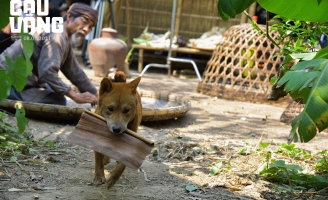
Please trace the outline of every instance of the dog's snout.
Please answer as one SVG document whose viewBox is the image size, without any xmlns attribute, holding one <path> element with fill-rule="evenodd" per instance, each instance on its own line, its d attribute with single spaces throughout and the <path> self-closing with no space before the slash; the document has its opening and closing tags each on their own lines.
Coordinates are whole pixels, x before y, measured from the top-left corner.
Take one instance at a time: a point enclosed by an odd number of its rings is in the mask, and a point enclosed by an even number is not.
<svg viewBox="0 0 328 200">
<path fill-rule="evenodd" d="M 112 128 L 114 133 L 120 133 L 121 131 L 121 127 L 119 126 L 113 126 Z"/>
</svg>

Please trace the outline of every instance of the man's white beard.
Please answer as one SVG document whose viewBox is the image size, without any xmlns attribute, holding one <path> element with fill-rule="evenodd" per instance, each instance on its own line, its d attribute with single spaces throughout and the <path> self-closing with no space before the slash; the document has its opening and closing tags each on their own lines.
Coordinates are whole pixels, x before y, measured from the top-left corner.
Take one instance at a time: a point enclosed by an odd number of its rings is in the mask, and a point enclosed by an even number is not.
<svg viewBox="0 0 328 200">
<path fill-rule="evenodd" d="M 74 33 L 71 37 L 71 44 L 74 46 L 72 47 L 77 47 L 81 46 L 84 40 L 86 35 L 84 31 L 78 31 Z"/>
</svg>

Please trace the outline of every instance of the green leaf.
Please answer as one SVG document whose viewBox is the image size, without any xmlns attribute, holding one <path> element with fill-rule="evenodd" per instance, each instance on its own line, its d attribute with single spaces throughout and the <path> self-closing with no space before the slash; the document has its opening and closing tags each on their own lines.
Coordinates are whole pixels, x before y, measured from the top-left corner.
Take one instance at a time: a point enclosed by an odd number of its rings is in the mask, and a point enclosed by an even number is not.
<svg viewBox="0 0 328 200">
<path fill-rule="evenodd" d="M 276 82 L 277 78 L 277 76 L 274 76 L 270 78 L 270 84 L 272 85 Z"/>
<path fill-rule="evenodd" d="M 286 164 L 284 160 L 276 160 L 276 161 L 269 165 L 269 167 L 272 167 L 283 168 L 291 170 L 297 173 L 301 171 L 302 171 L 302 169 L 299 165 L 287 164 Z"/>
<path fill-rule="evenodd" d="M 289 151 L 291 151 L 295 150 L 295 144 L 281 144 L 281 147 Z"/>
<path fill-rule="evenodd" d="M 318 175 L 316 175 L 316 180 L 320 182 L 328 184 L 328 179 L 322 176 Z"/>
<path fill-rule="evenodd" d="M 276 1 L 268 0 L 258 0 L 257 2 L 265 9 L 270 12 L 277 14 L 290 19 L 296 19 L 304 21 L 315 22 L 328 22 L 328 14 L 327 9 L 328 5 L 328 1 L 323 1 L 319 3 L 317 2 L 319 1 L 311 0 L 313 1 L 305 0 L 274 0 Z"/>
<path fill-rule="evenodd" d="M 19 92 L 23 90 L 26 84 L 27 78 L 26 63 L 24 59 L 21 55 L 18 55 L 15 60 L 11 60 L 10 58 L 6 56 L 7 68 L 8 72 L 7 70 L 8 77 L 10 78 L 12 84 L 16 89 Z"/>
<path fill-rule="evenodd" d="M 45 142 L 48 146 L 53 147 L 55 146 L 54 142 L 50 141 L 47 141 Z"/>
<path fill-rule="evenodd" d="M 319 132 L 327 128 L 328 124 L 328 95 L 327 90 L 328 84 L 327 79 L 328 81 L 328 66 L 326 62 L 325 67 L 321 66 L 323 70 L 318 76 L 313 84 L 311 91 L 309 93 L 307 101 L 305 106 L 303 110 L 292 122 L 292 130 L 291 132 L 293 136 L 294 141 L 308 142 Z M 312 61 L 319 60 L 320 59 L 316 59 Z"/>
<path fill-rule="evenodd" d="M 138 44 L 144 43 L 148 46 L 150 46 L 150 44 L 146 39 L 140 38 L 133 38 L 133 41 Z"/>
<path fill-rule="evenodd" d="M 198 189 L 198 186 L 193 184 L 188 184 L 186 185 L 186 189 L 189 193 L 190 192 L 194 191 Z"/>
<path fill-rule="evenodd" d="M 242 149 L 237 153 L 240 155 L 246 155 L 247 149 L 246 147 Z"/>
<path fill-rule="evenodd" d="M 3 141 L 5 142 L 0 143 L 0 146 L 5 147 L 9 145 L 8 141 Z"/>
<path fill-rule="evenodd" d="M 260 142 L 260 147 L 264 149 L 268 147 L 269 145 L 269 144 L 264 142 Z"/>
<path fill-rule="evenodd" d="M 254 0 L 218 0 L 218 1 L 217 5 L 219 14 L 224 21 L 226 21 L 230 18 L 234 18 L 239 14 L 248 8 L 252 3 L 257 2 Z"/>
<path fill-rule="evenodd" d="M 33 38 L 30 34 L 26 33 L 19 33 L 23 47 L 24 54 L 26 59 L 25 58 L 26 66 L 26 73 L 28 76 L 33 74 L 32 73 L 33 66 L 30 60 L 30 58 L 32 55 L 34 51 L 34 42 Z"/>
<path fill-rule="evenodd" d="M 257 173 L 262 175 L 265 174 L 266 170 L 268 169 L 267 166 L 268 166 L 267 163 L 263 163 L 258 167 L 257 172 Z"/>
<path fill-rule="evenodd" d="M 316 53 L 314 57 L 315 58 L 324 58 L 328 59 L 328 46 L 322 49 L 317 52 Z"/>
<path fill-rule="evenodd" d="M 17 162 L 17 157 L 13 156 L 11 157 L 10 157 L 9 161 L 15 162 L 16 160 Z"/>
<path fill-rule="evenodd" d="M 6 0 L 0 0 L 1 4 L 0 26 L 0 30 L 1 29 L 8 25 L 9 24 L 10 10 L 10 1 Z"/>
<path fill-rule="evenodd" d="M 321 71 L 326 67 L 328 63 L 328 59 L 321 58 L 317 58 L 312 60 L 304 61 L 298 63 L 291 68 L 291 70 L 296 70 L 313 71 Z"/>
<path fill-rule="evenodd" d="M 5 70 L 0 66 L 0 86 L 1 84 L 0 91 L 0 104 L 3 101 L 9 96 L 11 87 L 11 81 L 8 76 Z"/>
<path fill-rule="evenodd" d="M 211 168 L 210 173 L 211 176 L 215 176 L 220 170 L 222 168 L 223 164 L 222 162 L 216 164 Z"/>
<path fill-rule="evenodd" d="M 286 83 L 285 87 L 285 91 L 288 92 L 297 91 L 301 88 L 309 87 L 309 82 L 308 85 L 304 85 L 308 82 L 309 79 L 313 80 L 317 78 L 321 74 L 320 71 L 315 71 L 309 72 L 305 70 L 297 70 L 295 71 L 289 71 L 279 80 L 278 85 L 282 86 L 282 85 Z"/>
<path fill-rule="evenodd" d="M 282 0 L 274 0 L 276 1 L 268 0 L 257 0 L 258 4 L 262 7 L 268 11 L 287 18 L 292 19 L 296 19 L 304 21 L 317 22 L 328 22 L 328 12 L 325 10 L 328 6 L 328 1 L 323 1 L 319 3 L 317 1 L 299 0 L 288 0 L 290 1 Z M 228 20 L 230 18 L 235 18 L 236 15 L 242 12 L 252 4 L 257 1 L 247 0 L 218 0 L 218 10 L 219 14 L 224 21 Z"/>
<path fill-rule="evenodd" d="M 309 53 L 305 53 L 289 54 L 289 56 L 293 59 L 307 60 L 311 60 L 315 57 L 316 53 L 317 52 L 313 52 Z"/>
<path fill-rule="evenodd" d="M 286 165 L 284 160 L 278 160 L 273 163 L 269 165 L 271 166 L 269 167 L 279 167 L 277 168 L 285 167 L 285 165 Z"/>
<path fill-rule="evenodd" d="M 6 131 L 10 131 L 14 133 L 17 133 L 19 131 L 17 129 L 10 124 L 6 123 L 4 123 L 4 129 L 5 127 Z"/>
<path fill-rule="evenodd" d="M 306 103 L 308 100 L 311 92 L 312 92 L 314 85 L 319 77 L 323 75 L 322 72 L 328 65 L 328 59 L 319 58 L 314 60 L 304 61 L 300 62 L 295 65 L 279 80 L 278 85 L 283 86 L 285 91 L 290 93 L 290 96 L 296 101 L 302 103 Z"/>
<path fill-rule="evenodd" d="M 37 152 L 39 151 L 33 148 L 29 148 L 29 152 Z"/>
<path fill-rule="evenodd" d="M 16 111 L 15 116 L 17 120 L 17 124 L 19 131 L 20 135 L 21 134 L 24 132 L 26 124 L 27 124 L 27 119 L 25 117 L 25 111 L 24 107 L 18 108 L 20 107 L 16 106 Z"/>
</svg>

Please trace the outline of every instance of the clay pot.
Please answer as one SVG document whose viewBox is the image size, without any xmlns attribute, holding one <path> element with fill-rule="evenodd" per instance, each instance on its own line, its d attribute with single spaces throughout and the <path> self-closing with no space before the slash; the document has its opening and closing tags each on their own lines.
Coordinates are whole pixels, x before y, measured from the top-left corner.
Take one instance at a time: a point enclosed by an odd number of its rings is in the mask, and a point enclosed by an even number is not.
<svg viewBox="0 0 328 200">
<path fill-rule="evenodd" d="M 95 76 L 106 77 L 112 68 L 116 67 L 116 71 L 124 71 L 125 59 L 128 52 L 128 48 L 125 42 L 117 38 L 117 31 L 113 29 L 109 28 L 103 28 L 101 36 L 102 37 L 93 39 L 89 44 L 88 53 L 91 65 Z M 127 73 L 129 72 L 124 72 Z"/>
</svg>

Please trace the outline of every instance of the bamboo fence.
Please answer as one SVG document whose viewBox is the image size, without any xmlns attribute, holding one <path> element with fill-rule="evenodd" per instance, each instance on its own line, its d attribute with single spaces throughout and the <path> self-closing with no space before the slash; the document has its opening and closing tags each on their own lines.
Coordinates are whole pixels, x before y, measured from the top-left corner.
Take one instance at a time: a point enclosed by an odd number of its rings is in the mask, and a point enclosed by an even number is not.
<svg viewBox="0 0 328 200">
<path fill-rule="evenodd" d="M 148 27 L 148 32 L 156 34 L 163 34 L 170 30 L 173 0 L 116 0 L 114 5 L 115 11 L 115 19 L 117 27 L 116 28 L 120 34 L 128 38 L 128 44 L 132 44 L 133 38 L 139 37 L 144 30 Z M 219 16 L 217 6 L 217 0 L 177 0 L 177 10 L 175 22 L 175 35 L 180 35 L 188 39 L 195 38 L 199 38 L 203 33 L 212 29 L 212 27 L 217 26 L 221 28 L 227 28 L 248 21 L 243 15 L 237 15 L 235 19 L 232 19 L 225 22 Z M 110 21 L 108 18 L 104 21 Z M 249 11 L 253 12 L 252 9 Z"/>
</svg>

